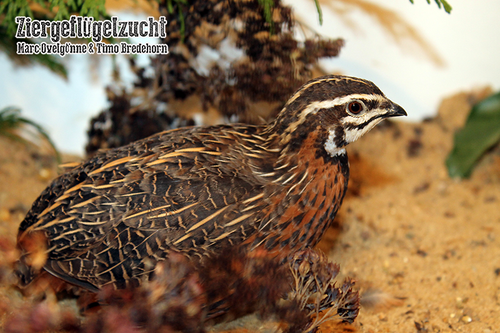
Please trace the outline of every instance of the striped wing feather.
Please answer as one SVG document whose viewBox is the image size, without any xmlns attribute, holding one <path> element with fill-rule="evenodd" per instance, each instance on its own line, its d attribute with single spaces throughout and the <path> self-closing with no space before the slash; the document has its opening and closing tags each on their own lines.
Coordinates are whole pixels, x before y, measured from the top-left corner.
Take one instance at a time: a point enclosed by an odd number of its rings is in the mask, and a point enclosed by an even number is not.
<svg viewBox="0 0 500 333">
<path fill-rule="evenodd" d="M 199 258 L 217 249 L 245 239 L 256 230 L 256 224 L 243 223 L 250 218 L 257 222 L 261 213 L 255 198 L 261 199 L 265 181 L 257 176 L 241 178 L 241 173 L 250 174 L 241 168 L 246 152 L 234 150 L 233 146 L 224 144 L 224 138 L 233 143 L 244 140 L 246 131 L 240 129 L 241 135 L 228 128 L 218 127 L 220 132 L 211 131 L 212 139 L 194 129 L 166 132 L 119 149 L 101 153 L 57 179 L 39 197 L 21 225 L 19 237 L 20 241 L 34 231 L 44 231 L 48 239 L 48 259 L 44 269 L 69 282 L 94 291 L 110 282 L 117 287 L 124 287 L 129 284 L 137 285 L 143 277 L 149 276 L 156 261 L 164 259 L 170 251 L 186 252 L 191 258 Z M 250 126 L 249 131 L 257 130 Z"/>
</svg>

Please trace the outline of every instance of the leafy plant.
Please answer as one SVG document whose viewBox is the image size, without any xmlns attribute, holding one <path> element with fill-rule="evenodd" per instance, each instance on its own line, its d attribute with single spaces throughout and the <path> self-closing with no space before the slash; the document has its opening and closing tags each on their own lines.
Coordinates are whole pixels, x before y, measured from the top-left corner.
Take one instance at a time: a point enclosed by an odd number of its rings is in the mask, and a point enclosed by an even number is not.
<svg viewBox="0 0 500 333">
<path fill-rule="evenodd" d="M 107 16 L 104 5 L 106 0 L 36 0 L 32 1 L 22 0 L 16 0 L 14 1 L 2 1 L 0 5 L 0 13 L 5 15 L 1 23 L 1 25 L 7 28 L 7 33 L 12 36 L 16 30 L 17 26 L 15 19 L 16 16 L 28 16 L 32 18 L 41 15 L 46 16 L 46 14 L 39 13 L 34 13 L 29 5 L 34 2 L 50 13 L 54 13 L 53 17 L 43 17 L 43 19 L 62 20 L 69 19 L 71 14 L 77 13 L 83 16 L 91 16 L 97 19 Z"/>
<path fill-rule="evenodd" d="M 442 5 L 444 9 L 447 13 L 450 13 L 452 9 L 452 8 L 446 0 L 435 0 L 435 2 L 438 6 L 440 9 Z M 428 5 L 429 4 L 431 3 L 430 0 L 427 0 Z M 415 2 L 412 0 L 409 1 L 413 4 Z"/>
<path fill-rule="evenodd" d="M 17 29 L 17 25 L 15 21 L 16 16 L 24 16 L 36 19 L 53 21 L 69 19 L 72 14 L 78 14 L 84 16 L 93 16 L 96 20 L 109 17 L 106 13 L 104 5 L 106 0 L 35 0 L 31 1 L 23 0 L 16 0 L 12 1 L 0 1 L 0 50 L 4 51 L 10 59 L 18 64 L 23 65 L 39 64 L 45 66 L 54 73 L 59 75 L 67 80 L 67 71 L 59 56 L 47 54 L 17 55 L 17 42 L 22 40 L 15 38 L 15 33 Z M 21 41 L 31 44 L 38 43 L 33 39 L 28 38 Z M 37 5 L 38 10 L 32 9 L 33 4 Z"/>
<path fill-rule="evenodd" d="M 465 178 L 470 176 L 473 168 L 481 156 L 489 149 L 500 142 L 500 91 L 473 106 L 464 126 L 460 131 L 455 134 L 454 141 L 454 146 L 446 161 L 446 163 L 450 177 L 456 177 Z"/>
<path fill-rule="evenodd" d="M 31 120 L 20 116 L 20 109 L 15 107 L 6 107 L 0 111 L 0 135 L 7 137 L 20 142 L 27 143 L 28 141 L 21 135 L 19 131 L 22 127 L 27 125 L 33 127 L 38 134 L 46 140 L 55 151 L 58 163 L 61 161 L 60 155 L 53 142 L 50 138 L 47 132 L 39 125 Z"/>
</svg>

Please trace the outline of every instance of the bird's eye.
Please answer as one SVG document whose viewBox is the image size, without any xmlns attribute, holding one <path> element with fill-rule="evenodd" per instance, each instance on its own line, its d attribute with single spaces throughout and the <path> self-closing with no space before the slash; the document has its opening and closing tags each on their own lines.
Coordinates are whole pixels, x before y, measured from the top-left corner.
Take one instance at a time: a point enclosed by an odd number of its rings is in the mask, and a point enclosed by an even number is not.
<svg viewBox="0 0 500 333">
<path fill-rule="evenodd" d="M 347 109 L 348 112 L 353 115 L 357 115 L 361 113 L 365 109 L 365 105 L 362 102 L 358 101 L 353 101 L 348 104 Z"/>
</svg>

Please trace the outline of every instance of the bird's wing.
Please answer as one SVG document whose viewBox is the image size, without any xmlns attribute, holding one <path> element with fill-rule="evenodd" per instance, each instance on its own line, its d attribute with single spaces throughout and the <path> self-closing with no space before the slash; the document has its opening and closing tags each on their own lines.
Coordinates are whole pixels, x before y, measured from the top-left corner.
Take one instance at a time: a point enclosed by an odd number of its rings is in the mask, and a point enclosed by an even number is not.
<svg viewBox="0 0 500 333">
<path fill-rule="evenodd" d="M 254 224 L 244 223 L 260 212 L 255 204 L 262 195 L 263 182 L 251 177 L 243 178 L 240 171 L 230 166 L 236 156 L 232 156 L 227 145 L 221 144 L 221 137 L 227 136 L 230 143 L 236 139 L 225 132 L 216 137 L 200 137 L 200 133 L 174 131 L 161 134 L 122 148 L 102 153 L 58 178 L 42 193 L 21 225 L 18 238 L 22 247 L 23 239 L 34 232 L 43 231 L 47 237 L 48 259 L 44 268 L 53 274 L 70 282 L 89 289 L 111 283 L 118 285 L 132 283 L 136 284 L 141 277 L 150 273 L 156 261 L 161 260 L 171 251 L 185 252 L 191 256 L 199 256 L 211 252 L 212 247 L 219 248 L 246 238 L 257 229 Z"/>
</svg>

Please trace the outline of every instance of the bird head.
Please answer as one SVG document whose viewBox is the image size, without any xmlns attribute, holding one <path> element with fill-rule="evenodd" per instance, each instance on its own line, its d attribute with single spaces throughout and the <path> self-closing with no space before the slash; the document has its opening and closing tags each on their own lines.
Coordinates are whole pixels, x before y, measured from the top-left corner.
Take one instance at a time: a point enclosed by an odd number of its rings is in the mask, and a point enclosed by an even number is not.
<svg viewBox="0 0 500 333">
<path fill-rule="evenodd" d="M 333 75 L 316 78 L 303 85 L 287 102 L 272 126 L 275 131 L 281 138 L 281 144 L 299 147 L 301 142 L 313 131 L 318 131 L 318 138 L 319 142 L 331 157 L 345 152 L 344 146 L 355 141 L 385 118 L 407 115 L 403 108 L 386 97 L 379 88 L 369 81 L 353 77 Z"/>
</svg>

